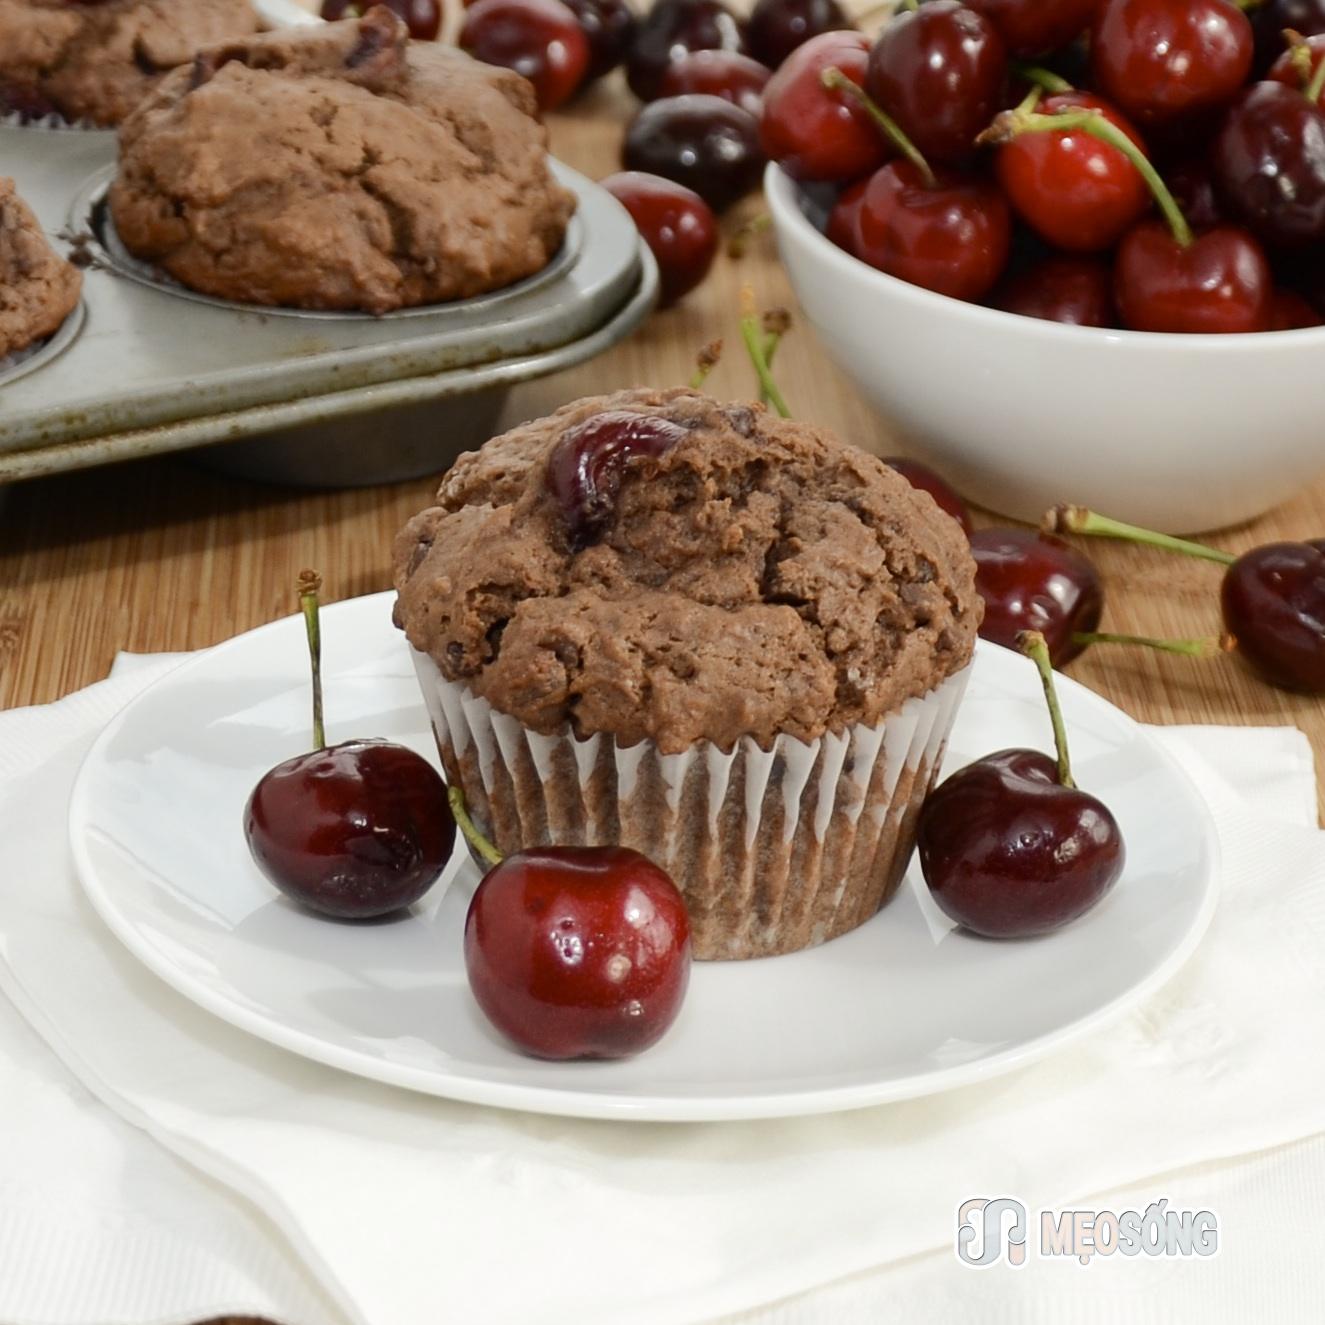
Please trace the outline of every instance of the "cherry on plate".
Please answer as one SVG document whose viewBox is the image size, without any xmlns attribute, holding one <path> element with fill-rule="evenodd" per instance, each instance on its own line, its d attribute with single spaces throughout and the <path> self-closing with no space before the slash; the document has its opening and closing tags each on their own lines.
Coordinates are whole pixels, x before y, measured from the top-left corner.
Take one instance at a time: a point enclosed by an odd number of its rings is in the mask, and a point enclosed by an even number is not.
<svg viewBox="0 0 1325 1325">
<path fill-rule="evenodd" d="M 478 0 L 467 12 L 459 39 L 460 46 L 481 61 L 513 70 L 532 82 L 541 110 L 551 110 L 563 104 L 579 89 L 586 76 L 590 59 L 590 44 L 577 17 L 561 0 Z"/>
<path fill-rule="evenodd" d="M 718 213 L 757 188 L 765 161 L 759 141 L 759 121 L 746 110 L 714 95 L 690 94 L 656 101 L 642 107 L 627 129 L 621 163 L 629 170 L 654 174 L 672 180 L 698 193 Z"/>
<path fill-rule="evenodd" d="M 939 508 L 952 517 L 969 537 L 973 531 L 969 512 L 964 501 L 951 485 L 932 468 L 910 457 L 885 457 L 885 463 L 905 478 L 916 489 L 927 492 L 935 501 Z"/>
<path fill-rule="evenodd" d="M 764 89 L 761 137 L 764 152 L 794 178 L 804 181 L 853 181 L 878 168 L 891 153 L 890 145 L 859 102 L 823 85 L 823 74 L 834 67 L 859 87 L 864 85 L 871 44 L 861 33 L 833 31 L 812 39 L 792 54 Z"/>
<path fill-rule="evenodd" d="M 719 245 L 719 229 L 712 210 L 698 194 L 672 181 L 640 172 L 620 172 L 601 181 L 602 186 L 625 206 L 658 262 L 661 286 L 660 307 L 672 305 L 703 281 L 711 266 Z"/>
</svg>

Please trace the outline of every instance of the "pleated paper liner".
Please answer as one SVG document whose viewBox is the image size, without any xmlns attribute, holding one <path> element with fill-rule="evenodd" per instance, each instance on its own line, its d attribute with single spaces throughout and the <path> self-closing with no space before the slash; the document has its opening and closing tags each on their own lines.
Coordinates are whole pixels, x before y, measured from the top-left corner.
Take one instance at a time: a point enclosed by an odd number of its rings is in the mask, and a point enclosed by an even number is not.
<svg viewBox="0 0 1325 1325">
<path fill-rule="evenodd" d="M 471 812 L 505 854 L 528 846 L 621 844 L 638 850 L 667 870 L 686 896 L 697 958 L 737 960 L 810 948 L 852 930 L 872 917 L 895 893 L 911 856 L 919 807 L 938 773 L 945 744 L 967 683 L 969 667 L 873 726 L 858 725 L 809 743 L 782 734 L 767 752 L 745 737 L 728 754 L 706 741 L 681 754 L 665 755 L 649 740 L 623 749 L 606 736 L 544 735 L 530 731 L 464 687 L 446 680 L 430 657 L 411 651 L 449 782 L 462 786 Z"/>
</svg>

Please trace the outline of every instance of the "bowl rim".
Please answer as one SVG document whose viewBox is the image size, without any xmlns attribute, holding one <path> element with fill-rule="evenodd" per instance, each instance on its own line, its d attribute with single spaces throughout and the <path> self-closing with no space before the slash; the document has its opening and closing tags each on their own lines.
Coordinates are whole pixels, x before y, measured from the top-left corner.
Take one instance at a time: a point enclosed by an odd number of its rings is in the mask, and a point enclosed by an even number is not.
<svg viewBox="0 0 1325 1325">
<path fill-rule="evenodd" d="M 1169 351 L 1201 350 L 1207 353 L 1245 355 L 1252 350 L 1259 352 L 1291 346 L 1325 348 L 1325 326 L 1275 331 L 1220 334 L 1164 333 L 1079 326 L 1035 318 L 961 300 L 912 284 L 875 268 L 836 245 L 809 220 L 801 204 L 802 186 L 775 162 L 767 163 L 763 186 L 776 233 L 788 232 L 815 252 L 815 256 L 847 277 L 862 281 L 881 293 L 934 315 L 963 317 L 1005 335 L 1017 332 L 1040 340 L 1076 340 L 1085 346 L 1106 344 Z"/>
</svg>

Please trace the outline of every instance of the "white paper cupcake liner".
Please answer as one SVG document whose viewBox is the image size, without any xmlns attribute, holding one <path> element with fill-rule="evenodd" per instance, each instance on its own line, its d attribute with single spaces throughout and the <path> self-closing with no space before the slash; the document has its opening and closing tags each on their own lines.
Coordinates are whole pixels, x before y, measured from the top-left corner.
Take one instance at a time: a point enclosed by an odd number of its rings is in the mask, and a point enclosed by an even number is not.
<svg viewBox="0 0 1325 1325">
<path fill-rule="evenodd" d="M 677 755 L 665 755 L 649 740 L 623 749 L 602 735 L 579 739 L 569 730 L 552 737 L 532 732 L 461 685 L 449 682 L 427 655 L 411 650 L 448 780 L 462 787 L 471 813 L 505 854 L 527 846 L 620 844 L 638 850 L 667 870 L 687 898 L 697 958 L 734 960 L 811 948 L 868 921 L 897 890 L 913 849 L 916 815 L 934 780 L 970 672 L 967 668 L 874 726 L 859 725 L 808 743 L 782 734 L 767 752 L 745 737 L 728 754 L 707 741 Z"/>
</svg>

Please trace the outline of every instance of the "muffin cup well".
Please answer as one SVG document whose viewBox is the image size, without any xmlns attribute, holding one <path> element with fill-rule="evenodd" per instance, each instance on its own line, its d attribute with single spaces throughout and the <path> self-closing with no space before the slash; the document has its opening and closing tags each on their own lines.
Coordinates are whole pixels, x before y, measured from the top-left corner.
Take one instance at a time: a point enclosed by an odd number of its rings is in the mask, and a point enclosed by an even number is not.
<svg viewBox="0 0 1325 1325">
<path fill-rule="evenodd" d="M 76 132 L 116 132 L 113 128 L 96 124 L 89 120 L 71 121 L 56 112 L 40 117 L 30 117 L 21 112 L 0 113 L 0 128 L 13 128 Z"/>
<path fill-rule="evenodd" d="M 939 771 L 944 747 L 968 680 L 969 667 L 873 726 L 858 725 L 807 743 L 784 733 L 767 752 L 747 736 L 728 753 L 705 741 L 679 754 L 665 755 L 649 740 L 623 749 L 601 734 L 580 740 L 569 730 L 550 737 L 529 730 L 464 687 L 446 679 L 429 656 L 411 651 L 449 783 L 462 787 L 472 815 L 505 854 L 529 846 L 620 844 L 638 850 L 668 871 L 685 896 L 692 922 L 694 953 L 700 959 L 743 959 L 799 951 L 844 934 L 870 919 L 897 891 L 911 856 L 919 808 Z"/>
</svg>

